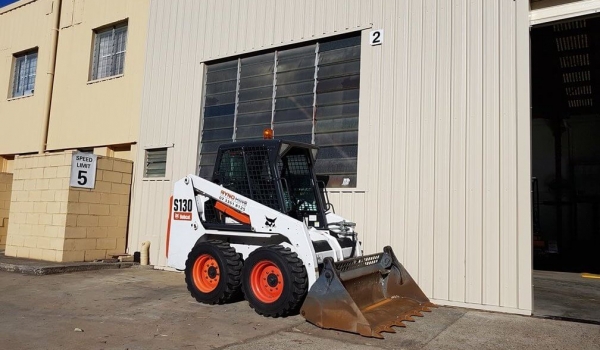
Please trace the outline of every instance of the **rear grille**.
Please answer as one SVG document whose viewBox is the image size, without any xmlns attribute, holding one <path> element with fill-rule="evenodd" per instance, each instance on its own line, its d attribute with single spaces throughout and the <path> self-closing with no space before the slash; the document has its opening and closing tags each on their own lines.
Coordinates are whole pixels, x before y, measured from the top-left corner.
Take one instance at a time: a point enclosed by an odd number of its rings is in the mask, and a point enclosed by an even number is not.
<svg viewBox="0 0 600 350">
<path fill-rule="evenodd" d="M 383 253 L 375 253 L 377 254 L 368 255 L 356 258 L 341 261 L 334 263 L 335 267 L 337 271 L 342 272 L 348 271 L 372 265 L 378 263 L 382 257 Z"/>
</svg>

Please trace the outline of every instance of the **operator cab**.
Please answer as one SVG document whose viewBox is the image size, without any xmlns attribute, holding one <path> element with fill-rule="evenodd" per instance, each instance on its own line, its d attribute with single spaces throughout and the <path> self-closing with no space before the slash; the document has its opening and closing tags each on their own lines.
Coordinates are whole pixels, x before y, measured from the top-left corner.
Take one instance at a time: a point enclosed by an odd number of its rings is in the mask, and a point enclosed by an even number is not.
<svg viewBox="0 0 600 350">
<path fill-rule="evenodd" d="M 326 229 L 325 206 L 322 193 L 314 172 L 314 168 L 318 147 L 313 145 L 275 139 L 228 143 L 220 146 L 217 154 L 212 181 L 228 189 L 305 223 L 309 227 L 320 229 Z M 218 213 L 214 213 L 213 220 L 218 220 Z"/>
</svg>

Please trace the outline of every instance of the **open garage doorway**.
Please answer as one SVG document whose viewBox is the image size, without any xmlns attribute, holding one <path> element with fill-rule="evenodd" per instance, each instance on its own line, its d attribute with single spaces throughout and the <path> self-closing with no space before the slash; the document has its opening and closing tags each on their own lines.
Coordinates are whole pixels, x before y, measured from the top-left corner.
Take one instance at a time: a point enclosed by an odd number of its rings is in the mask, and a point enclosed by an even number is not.
<svg viewBox="0 0 600 350">
<path fill-rule="evenodd" d="M 532 186 L 534 293 L 534 315 L 600 322 L 600 279 L 589 278 L 600 273 L 600 17 L 582 17 L 533 27 L 531 33 L 532 137 Z"/>
</svg>

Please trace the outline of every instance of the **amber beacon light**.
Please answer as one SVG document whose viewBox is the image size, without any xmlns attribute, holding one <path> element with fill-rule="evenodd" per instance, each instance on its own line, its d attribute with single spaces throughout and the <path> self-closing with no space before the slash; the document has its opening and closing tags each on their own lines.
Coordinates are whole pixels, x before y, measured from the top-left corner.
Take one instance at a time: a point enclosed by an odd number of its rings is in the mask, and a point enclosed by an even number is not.
<svg viewBox="0 0 600 350">
<path fill-rule="evenodd" d="M 267 140 L 269 139 L 273 139 L 274 138 L 274 134 L 273 129 L 269 128 L 265 128 L 263 131 L 263 138 Z"/>
</svg>

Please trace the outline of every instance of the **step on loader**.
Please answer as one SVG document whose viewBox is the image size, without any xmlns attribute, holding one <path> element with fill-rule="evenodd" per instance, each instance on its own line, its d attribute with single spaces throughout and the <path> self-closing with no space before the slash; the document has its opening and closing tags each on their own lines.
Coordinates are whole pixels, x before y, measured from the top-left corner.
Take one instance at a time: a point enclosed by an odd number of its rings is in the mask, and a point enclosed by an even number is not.
<svg viewBox="0 0 600 350">
<path fill-rule="evenodd" d="M 317 180 L 314 169 L 318 147 L 311 145 L 274 139 L 223 144 L 218 148 L 212 178 L 208 180 L 191 174 L 175 182 L 169 223 L 168 246 L 168 266 L 184 271 L 188 290 L 198 302 L 210 304 L 220 304 L 235 300 L 243 295 L 253 309 L 263 316 L 279 317 L 300 313 L 310 322 L 320 327 L 357 333 L 365 336 L 382 338 L 381 332 L 394 332 L 392 326 L 400 326 L 434 306 L 398 260 L 391 247 L 385 247 L 382 253 L 363 256 L 362 248 L 353 223 L 334 213 L 328 201 L 324 182 Z"/>
</svg>

